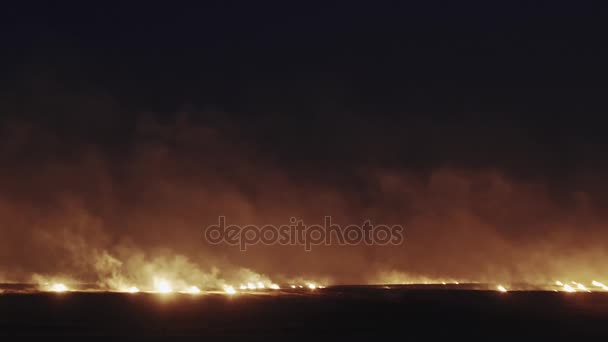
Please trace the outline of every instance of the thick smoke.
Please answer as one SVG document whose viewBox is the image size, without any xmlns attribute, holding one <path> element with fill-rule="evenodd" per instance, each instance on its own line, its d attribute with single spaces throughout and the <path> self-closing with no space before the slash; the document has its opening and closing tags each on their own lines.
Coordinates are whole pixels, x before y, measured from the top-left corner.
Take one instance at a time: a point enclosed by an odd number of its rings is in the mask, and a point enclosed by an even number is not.
<svg viewBox="0 0 608 342">
<path fill-rule="evenodd" d="M 376 142 L 347 134 L 336 141 L 310 142 L 320 146 L 308 148 L 289 142 L 286 147 L 264 143 L 265 136 L 250 137 L 246 119 L 221 122 L 190 119 L 186 114 L 167 121 L 152 115 L 139 115 L 128 132 L 115 132 L 101 124 L 103 140 L 74 132 L 66 133 L 35 120 L 10 119 L 3 123 L 0 138 L 0 214 L 1 222 L 0 263 L 2 280 L 12 282 L 46 281 L 56 279 L 119 289 L 135 284 L 150 284 L 155 276 L 171 278 L 177 287 L 192 284 L 215 287 L 246 281 L 285 282 L 313 279 L 331 283 L 375 283 L 443 280 L 551 282 L 555 279 L 591 280 L 607 278 L 603 207 L 596 194 L 576 189 L 576 181 L 555 191 L 554 177 L 521 177 L 497 164 L 484 166 L 443 162 L 413 166 L 384 161 L 387 151 L 400 151 L 383 140 Z M 306 223 L 321 223 L 328 214 L 338 224 L 360 224 L 368 218 L 374 223 L 400 224 L 405 227 L 405 243 L 399 246 L 316 246 L 309 253 L 301 246 L 251 246 L 245 253 L 232 246 L 206 244 L 202 230 L 223 215 L 233 224 L 288 224 L 290 217 L 302 218 Z M 308 158 L 307 154 L 322 153 L 324 146 L 344 153 L 330 158 Z M 286 156 L 284 148 L 291 148 L 295 156 Z"/>
</svg>

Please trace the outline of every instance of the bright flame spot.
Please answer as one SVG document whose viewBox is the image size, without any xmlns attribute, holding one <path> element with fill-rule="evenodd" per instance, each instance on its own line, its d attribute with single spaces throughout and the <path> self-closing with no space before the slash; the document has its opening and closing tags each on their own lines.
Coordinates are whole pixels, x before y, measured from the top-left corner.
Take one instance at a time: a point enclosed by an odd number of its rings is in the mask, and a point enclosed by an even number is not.
<svg viewBox="0 0 608 342">
<path fill-rule="evenodd" d="M 194 294 L 200 294 L 201 292 L 201 291 L 198 287 L 194 286 L 189 287 L 186 291 L 187 293 Z"/>
<path fill-rule="evenodd" d="M 274 290 L 278 290 L 280 289 L 279 285 L 275 284 L 271 284 L 270 287 L 270 288 Z"/>
<path fill-rule="evenodd" d="M 313 283 L 308 283 L 307 286 L 309 289 L 314 290 L 318 287 Z"/>
<path fill-rule="evenodd" d="M 243 290 L 247 290 L 247 286 L 245 285 L 240 285 L 240 289 Z"/>
<path fill-rule="evenodd" d="M 507 292 L 507 290 L 504 286 L 500 285 L 498 285 L 497 288 L 497 290 L 504 293 L 505 292 Z"/>
<path fill-rule="evenodd" d="M 265 286 L 262 282 L 258 282 L 257 284 L 257 288 L 260 289 L 264 289 L 265 287 Z"/>
<path fill-rule="evenodd" d="M 252 290 L 256 289 L 256 285 L 252 283 L 248 283 L 247 286 L 248 289 Z"/>
<path fill-rule="evenodd" d="M 557 281 L 554 283 L 558 286 L 564 286 L 564 285 L 561 281 Z"/>
<path fill-rule="evenodd" d="M 442 285 L 446 285 L 446 282 L 442 282 Z"/>
<path fill-rule="evenodd" d="M 296 285 L 291 285 L 291 288 L 294 289 L 296 288 Z"/>
<path fill-rule="evenodd" d="M 225 286 L 224 289 L 225 293 L 229 295 L 237 294 L 236 293 L 236 291 L 233 286 Z"/>
<path fill-rule="evenodd" d="M 65 285 L 60 283 L 56 283 L 51 286 L 50 290 L 56 292 L 64 292 L 68 291 L 68 289 Z"/>
<path fill-rule="evenodd" d="M 608 290 L 608 286 L 604 285 L 604 284 L 594 280 L 592 282 L 593 287 L 594 286 L 599 287 L 603 289 L 604 290 Z"/>
<path fill-rule="evenodd" d="M 584 291 L 588 291 L 588 290 L 584 285 L 579 283 L 577 286 L 578 289 Z"/>
<path fill-rule="evenodd" d="M 579 284 L 575 281 L 572 281 L 570 282 L 574 285 L 575 285 Z"/>
<path fill-rule="evenodd" d="M 574 288 L 567 284 L 566 283 L 563 287 L 564 291 L 569 292 L 576 292 L 576 290 Z"/>
<path fill-rule="evenodd" d="M 129 288 L 128 287 L 127 292 L 132 293 L 138 293 L 140 290 L 136 287 L 134 286 Z"/>
<path fill-rule="evenodd" d="M 300 284 L 299 288 L 303 288 L 302 284 L 301 286 Z"/>
<path fill-rule="evenodd" d="M 170 293 L 173 291 L 169 282 L 163 279 L 162 279 L 155 281 L 155 282 L 154 286 L 157 292 L 165 294 Z"/>
</svg>

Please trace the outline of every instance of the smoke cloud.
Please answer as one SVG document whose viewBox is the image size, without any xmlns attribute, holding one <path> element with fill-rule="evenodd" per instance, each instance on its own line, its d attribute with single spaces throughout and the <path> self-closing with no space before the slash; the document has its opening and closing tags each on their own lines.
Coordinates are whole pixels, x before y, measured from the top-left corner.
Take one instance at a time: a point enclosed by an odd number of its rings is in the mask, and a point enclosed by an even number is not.
<svg viewBox="0 0 608 342">
<path fill-rule="evenodd" d="M 210 120 L 180 114 L 169 120 L 153 115 L 138 115 L 127 131 L 112 131 L 113 123 L 76 124 L 66 133 L 39 120 L 11 118 L 2 122 L 0 140 L 0 236 L 0 275 L 5 282 L 47 282 L 57 278 L 67 282 L 91 283 L 103 288 L 122 289 L 136 283 L 151 287 L 155 277 L 170 277 L 177 289 L 193 284 L 215 288 L 242 282 L 286 282 L 314 280 L 337 284 L 362 283 L 400 283 L 437 280 L 551 282 L 555 279 L 599 280 L 607 275 L 604 220 L 602 195 L 590 189 L 597 174 L 583 168 L 563 184 L 557 176 L 523 175 L 505 164 L 456 162 L 444 157 L 428 162 L 399 163 L 388 157 L 414 148 L 390 144 L 392 133 L 386 138 L 373 123 L 361 131 L 354 116 L 351 127 L 334 134 L 335 141 L 322 135 L 301 141 L 283 134 L 285 145 L 277 145 L 271 131 L 257 126 L 253 137 L 248 119 Z M 397 246 L 319 246 L 307 253 L 301 246 L 252 246 L 244 253 L 234 246 L 206 244 L 202 230 L 223 215 L 233 224 L 288 224 L 291 216 L 309 223 L 322 223 L 325 215 L 342 225 L 359 224 L 368 219 L 377 224 L 399 224 L 405 227 L 405 244 Z M 420 147 L 420 152 L 432 155 L 435 149 Z"/>
</svg>

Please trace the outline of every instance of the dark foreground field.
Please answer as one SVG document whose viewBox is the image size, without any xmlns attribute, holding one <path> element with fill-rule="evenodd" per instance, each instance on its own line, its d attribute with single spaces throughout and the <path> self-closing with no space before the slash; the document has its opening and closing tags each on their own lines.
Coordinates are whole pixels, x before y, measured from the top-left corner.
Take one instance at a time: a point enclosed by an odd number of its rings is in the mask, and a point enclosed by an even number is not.
<svg viewBox="0 0 608 342">
<path fill-rule="evenodd" d="M 419 337 L 413 340 L 439 338 L 486 337 L 490 340 L 496 339 L 534 336 L 540 339 L 572 337 L 577 338 L 608 336 L 608 293 L 509 292 L 448 290 L 424 290 L 353 287 L 349 288 L 331 288 L 310 292 L 271 294 L 238 294 L 232 297 L 221 294 L 211 294 L 195 296 L 180 294 L 163 295 L 149 294 L 75 293 L 51 294 L 0 294 L 0 341 L 15 335 L 73 337 L 84 336 L 136 337 L 218 337 L 237 340 L 277 340 L 285 338 L 312 341 L 319 338 L 339 341 L 371 338 L 381 340 L 398 337 Z"/>
</svg>

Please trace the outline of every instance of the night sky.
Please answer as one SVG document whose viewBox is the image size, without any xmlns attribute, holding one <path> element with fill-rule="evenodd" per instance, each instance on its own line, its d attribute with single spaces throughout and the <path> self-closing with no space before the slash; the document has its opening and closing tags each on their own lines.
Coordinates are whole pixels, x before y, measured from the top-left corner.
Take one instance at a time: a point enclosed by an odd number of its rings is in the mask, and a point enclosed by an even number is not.
<svg viewBox="0 0 608 342">
<path fill-rule="evenodd" d="M 4 5 L 0 15 L 0 235 L 0 281 L 29 281 L 34 274 L 97 281 L 109 270 L 98 261 L 109 255 L 123 262 L 125 274 L 143 263 L 199 269 L 202 279 L 216 266 L 223 271 L 249 269 L 273 277 L 319 277 L 337 283 L 364 283 L 414 277 L 449 279 L 545 281 L 574 273 L 583 278 L 605 273 L 608 195 L 606 137 L 608 50 L 605 33 L 606 13 L 599 7 L 567 1 L 452 2 L 328 2 L 321 6 L 306 2 L 259 3 L 226 1 L 185 8 L 175 4 L 113 5 L 104 3 Z M 245 253 L 228 246 L 209 246 L 202 239 L 202 229 L 222 214 L 241 224 L 286 223 L 292 215 L 317 223 L 327 214 L 344 223 L 360 223 L 363 219 L 406 226 L 406 243 L 402 246 L 325 246 L 309 253 L 294 247 L 258 246 Z"/>
</svg>

